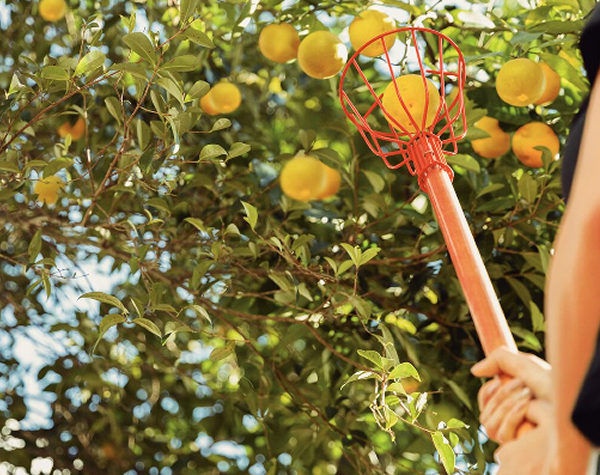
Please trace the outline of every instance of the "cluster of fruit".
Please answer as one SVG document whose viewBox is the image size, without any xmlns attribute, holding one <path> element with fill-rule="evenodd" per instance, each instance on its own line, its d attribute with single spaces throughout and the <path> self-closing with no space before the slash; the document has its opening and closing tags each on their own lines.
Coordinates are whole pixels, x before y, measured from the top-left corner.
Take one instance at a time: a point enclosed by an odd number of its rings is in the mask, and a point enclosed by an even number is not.
<svg viewBox="0 0 600 475">
<path fill-rule="evenodd" d="M 553 102 L 557 97 L 561 88 L 560 76 L 546 63 L 537 63 L 527 58 L 522 58 L 509 61 L 503 65 L 497 76 L 496 83 L 496 89 L 499 96 L 503 101 L 511 105 L 519 107 L 534 105 L 547 105 Z M 543 152 L 535 147 L 546 147 L 554 158 L 559 150 L 559 140 L 552 128 L 542 122 L 533 122 L 522 126 L 514 134 L 512 138 L 512 149 L 516 156 L 524 165 L 536 168 L 543 166 L 542 160 Z M 475 123 L 476 127 L 488 133 L 489 137 L 472 141 L 473 150 L 483 157 L 491 159 L 501 157 L 511 149 L 511 137 L 500 128 L 498 120 L 487 116 Z"/>
<path fill-rule="evenodd" d="M 297 59 L 300 69 L 309 76 L 316 79 L 326 79 L 334 76 L 340 72 L 348 58 L 348 50 L 341 40 L 330 31 L 317 31 L 309 34 L 301 41 L 297 30 L 289 22 L 267 25 L 260 33 L 258 45 L 262 54 L 269 60 L 280 63 L 286 63 Z M 290 198 L 301 201 L 319 200 L 332 197 L 338 192 L 341 182 L 341 175 L 338 171 L 327 166 L 314 157 L 308 156 L 298 156 L 289 161 L 282 170 L 280 180 L 282 191 Z M 379 11 L 367 10 L 354 19 L 349 28 L 349 36 L 353 47 L 357 49 L 376 36 L 394 30 L 396 26 L 392 18 Z M 362 54 L 372 57 L 380 56 L 385 52 L 381 42 L 375 42 L 362 50 Z M 387 49 L 391 48 L 395 41 L 395 36 L 391 35 L 384 39 Z"/>
</svg>

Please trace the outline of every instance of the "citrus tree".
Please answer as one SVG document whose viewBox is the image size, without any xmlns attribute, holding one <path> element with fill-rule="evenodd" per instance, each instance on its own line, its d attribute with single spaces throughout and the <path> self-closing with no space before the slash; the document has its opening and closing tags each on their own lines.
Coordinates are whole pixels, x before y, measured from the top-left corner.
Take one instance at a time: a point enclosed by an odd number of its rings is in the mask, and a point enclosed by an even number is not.
<svg viewBox="0 0 600 475">
<path fill-rule="evenodd" d="M 483 356 L 457 278 L 426 196 L 406 170 L 390 171 L 372 154 L 342 112 L 337 98 L 338 74 L 348 55 L 371 35 L 402 24 L 421 25 L 444 33 L 458 44 L 467 60 L 466 110 L 469 132 L 450 161 L 456 173 L 454 184 L 520 349 L 543 354 L 543 289 L 552 243 L 564 207 L 560 187 L 560 160 L 553 159 L 588 88 L 575 44 L 593 0 L 466 2 L 460 8 L 438 2 L 364 1 L 120 0 L 17 0 L 0 3 L 0 356 L 0 466 L 5 473 L 58 473 L 197 474 L 201 473 L 310 474 L 487 473 L 495 447 L 479 426 L 475 395 L 482 382 L 469 375 L 469 367 Z M 375 49 L 359 59 L 367 77 L 380 88 L 387 87 Z"/>
</svg>

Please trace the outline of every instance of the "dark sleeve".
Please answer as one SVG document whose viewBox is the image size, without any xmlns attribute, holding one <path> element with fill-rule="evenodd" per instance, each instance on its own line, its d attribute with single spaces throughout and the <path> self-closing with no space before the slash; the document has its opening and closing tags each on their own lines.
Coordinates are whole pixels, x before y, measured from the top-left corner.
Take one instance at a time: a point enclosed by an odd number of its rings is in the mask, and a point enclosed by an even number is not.
<svg viewBox="0 0 600 475">
<path fill-rule="evenodd" d="M 596 446 L 600 446 L 600 335 L 599 333 L 596 347 L 596 351 L 585 379 L 572 416 L 572 420 L 584 436 Z"/>
<path fill-rule="evenodd" d="M 599 49 L 600 41 L 600 5 L 596 5 L 591 14 L 582 32 L 579 45 L 580 50 L 582 54 L 583 61 L 588 77 L 590 83 L 593 84 L 600 66 L 600 53 Z"/>
</svg>

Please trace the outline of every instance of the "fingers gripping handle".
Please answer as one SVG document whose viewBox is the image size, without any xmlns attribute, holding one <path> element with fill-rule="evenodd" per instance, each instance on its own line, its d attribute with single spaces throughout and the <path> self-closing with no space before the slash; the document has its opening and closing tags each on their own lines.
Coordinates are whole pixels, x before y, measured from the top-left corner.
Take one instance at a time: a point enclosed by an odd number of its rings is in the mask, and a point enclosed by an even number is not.
<svg viewBox="0 0 600 475">
<path fill-rule="evenodd" d="M 513 351 L 517 351 L 516 345 L 490 279 L 467 222 L 451 182 L 450 176 L 444 167 L 438 165 L 443 158 L 436 155 L 441 155 L 441 147 L 434 143 L 437 137 L 424 137 L 419 141 L 418 150 L 420 160 L 431 156 L 432 166 L 423 166 L 419 182 L 428 194 L 446 243 L 479 337 L 485 353 L 489 354 L 498 347 L 504 346 Z M 519 435 L 532 429 L 535 425 L 528 423 L 519 427 Z M 508 380 L 509 376 L 503 376 L 503 381 Z M 426 154 L 421 153 L 423 149 L 428 150 Z"/>
</svg>

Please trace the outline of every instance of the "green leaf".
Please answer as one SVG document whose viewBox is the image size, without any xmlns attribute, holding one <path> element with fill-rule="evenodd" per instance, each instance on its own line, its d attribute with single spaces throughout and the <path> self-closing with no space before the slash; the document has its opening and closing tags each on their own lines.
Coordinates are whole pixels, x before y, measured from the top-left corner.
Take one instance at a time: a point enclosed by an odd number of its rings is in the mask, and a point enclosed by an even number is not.
<svg viewBox="0 0 600 475">
<path fill-rule="evenodd" d="M 130 49 L 138 54 L 142 58 L 148 61 L 153 64 L 155 64 L 155 50 L 153 45 L 149 38 L 143 33 L 139 32 L 133 32 L 135 33 L 130 33 L 123 37 L 123 41 Z"/>
<path fill-rule="evenodd" d="M 377 373 L 369 371 L 358 371 L 353 374 L 350 378 L 344 382 L 340 388 L 340 390 L 344 388 L 347 385 L 353 382 L 376 378 L 377 379 L 381 379 Z"/>
<path fill-rule="evenodd" d="M 242 206 L 243 206 L 247 216 L 243 219 L 250 224 L 252 230 L 254 230 L 258 220 L 258 213 L 257 208 L 247 202 L 241 201 Z"/>
<path fill-rule="evenodd" d="M 29 263 L 33 263 L 41 251 L 42 245 L 42 230 L 38 229 L 34 236 L 29 244 L 28 249 Z"/>
<path fill-rule="evenodd" d="M 161 70 L 168 70 L 185 72 L 186 71 L 193 71 L 199 68 L 200 66 L 197 56 L 193 55 L 182 55 L 166 63 L 161 66 Z"/>
<path fill-rule="evenodd" d="M 251 150 L 251 146 L 247 144 L 240 142 L 237 142 L 233 143 L 229 150 L 228 155 L 229 158 L 234 158 L 244 154 L 250 151 Z"/>
<path fill-rule="evenodd" d="M 121 109 L 121 103 L 117 98 L 113 96 L 109 96 L 104 100 L 106 107 L 109 112 L 117 122 L 120 125 L 122 121 L 122 115 L 123 113 Z"/>
<path fill-rule="evenodd" d="M 224 148 L 219 145 L 215 144 L 210 144 L 205 146 L 204 146 L 200 154 L 199 160 L 210 160 L 220 156 L 227 155 L 227 153 Z"/>
<path fill-rule="evenodd" d="M 545 322 L 544 317 L 542 313 L 533 300 L 530 304 L 530 308 L 532 320 L 532 327 L 534 332 L 545 332 Z"/>
<path fill-rule="evenodd" d="M 527 173 L 523 173 L 521 177 L 518 182 L 518 190 L 521 195 L 527 202 L 532 203 L 536 200 L 537 197 L 538 185 L 536 181 L 532 176 Z"/>
<path fill-rule="evenodd" d="M 213 125 L 209 132 L 213 132 L 221 130 L 227 128 L 231 126 L 231 121 L 227 118 L 219 118 Z M 231 148 L 229 153 L 231 154 Z"/>
<path fill-rule="evenodd" d="M 55 80 L 69 80 L 70 78 L 68 71 L 63 68 L 56 66 L 49 65 L 44 67 L 41 72 L 41 76 L 46 79 Z"/>
<path fill-rule="evenodd" d="M 379 247 L 372 247 L 363 252 L 359 263 L 361 266 L 365 264 L 374 258 L 381 250 Z"/>
<path fill-rule="evenodd" d="M 208 93 L 210 89 L 210 85 L 204 81 L 200 80 L 195 82 L 189 90 L 188 95 L 193 99 L 197 99 L 202 97 Z"/>
<path fill-rule="evenodd" d="M 468 155 L 460 154 L 452 156 L 447 156 L 446 158 L 449 164 L 459 166 L 467 170 L 472 171 L 476 173 L 480 173 L 480 166 L 476 159 Z"/>
<path fill-rule="evenodd" d="M 103 65 L 106 59 L 105 55 L 99 50 L 92 50 L 81 59 L 77 65 L 75 69 L 75 75 L 78 76 L 82 75 L 88 72 L 90 72 Z"/>
<path fill-rule="evenodd" d="M 352 246 L 346 243 L 342 243 L 341 245 L 342 247 L 347 253 L 356 267 L 359 267 L 362 255 L 362 253 L 359 247 L 357 246 Z"/>
<path fill-rule="evenodd" d="M 186 23 L 190 16 L 194 15 L 197 9 L 200 0 L 181 0 L 180 5 L 180 18 L 182 23 Z"/>
<path fill-rule="evenodd" d="M 138 143 L 140 150 L 145 150 L 151 142 L 152 138 L 152 133 L 149 126 L 143 121 L 140 119 L 136 119 L 136 132 Z"/>
<path fill-rule="evenodd" d="M 162 332 L 156 324 L 150 320 L 142 317 L 139 317 L 132 320 L 132 322 L 136 324 L 149 331 L 160 338 L 162 338 Z"/>
<path fill-rule="evenodd" d="M 455 454 L 447 439 L 443 435 L 440 431 L 432 433 L 432 439 L 435 447 L 438 452 L 444 468 L 448 474 L 453 474 L 455 470 Z"/>
<path fill-rule="evenodd" d="M 9 161 L 3 160 L 1 161 L 0 162 L 0 170 L 2 171 L 6 171 L 12 173 L 20 173 L 21 171 L 18 166 L 14 163 Z M 44 165 L 46 165 L 46 162 L 44 162 Z"/>
<path fill-rule="evenodd" d="M 190 223 L 200 231 L 204 233 L 206 233 L 207 232 L 203 222 L 200 220 L 201 219 L 188 217 L 183 221 Z"/>
<path fill-rule="evenodd" d="M 184 37 L 201 46 L 206 47 L 211 49 L 215 48 L 213 41 L 204 33 L 199 31 L 192 28 L 188 28 L 183 34 Z"/>
<path fill-rule="evenodd" d="M 420 375 L 414 366 L 411 363 L 405 362 L 398 365 L 392 370 L 388 376 L 389 379 L 399 379 L 408 377 L 412 377 L 417 380 L 421 381 Z"/>
<path fill-rule="evenodd" d="M 183 92 L 179 84 L 173 80 L 165 77 L 161 77 L 156 80 L 156 83 L 168 91 L 170 95 L 174 97 L 181 105 L 183 108 L 184 99 Z"/>
<path fill-rule="evenodd" d="M 197 315 L 205 319 L 210 323 L 212 323 L 212 321 L 206 309 L 201 306 L 196 304 L 193 304 L 188 306 L 187 305 L 186 309 L 188 308 L 193 310 Z"/>
<path fill-rule="evenodd" d="M 221 348 L 216 348 L 211 352 L 209 357 L 211 361 L 216 362 L 226 358 L 233 354 L 234 350 L 233 345 L 229 345 Z"/>
<path fill-rule="evenodd" d="M 147 74 L 146 69 L 143 64 L 137 63 L 118 63 L 120 64 L 115 64 L 110 67 L 110 70 L 114 70 L 127 72 L 141 79 L 146 80 L 147 78 Z"/>
<path fill-rule="evenodd" d="M 371 350 L 364 350 L 360 349 L 356 351 L 360 356 L 370 361 L 376 365 L 379 369 L 383 369 L 383 363 L 381 355 L 375 351 Z"/>
<path fill-rule="evenodd" d="M 98 332 L 98 336 L 91 350 L 91 354 L 94 354 L 97 347 L 99 343 L 103 337 L 110 328 L 126 321 L 126 319 L 123 315 L 117 314 L 109 314 L 104 317 L 101 322 L 99 328 Z"/>
<path fill-rule="evenodd" d="M 367 170 L 362 170 L 365 175 L 376 193 L 382 192 L 385 186 L 385 180 L 377 173 Z"/>
<path fill-rule="evenodd" d="M 519 297 L 523 302 L 528 309 L 532 300 L 531 295 L 529 291 L 525 285 L 519 281 L 511 277 L 505 277 L 506 281 L 508 282 Z"/>
<path fill-rule="evenodd" d="M 102 292 L 91 292 L 81 295 L 77 300 L 84 298 L 88 299 L 92 299 L 103 303 L 111 305 L 120 309 L 123 313 L 128 314 L 128 311 L 120 300 L 113 296 Z"/>
</svg>

